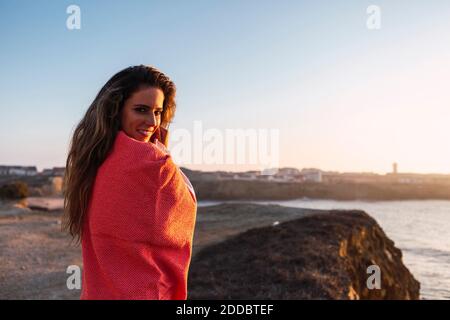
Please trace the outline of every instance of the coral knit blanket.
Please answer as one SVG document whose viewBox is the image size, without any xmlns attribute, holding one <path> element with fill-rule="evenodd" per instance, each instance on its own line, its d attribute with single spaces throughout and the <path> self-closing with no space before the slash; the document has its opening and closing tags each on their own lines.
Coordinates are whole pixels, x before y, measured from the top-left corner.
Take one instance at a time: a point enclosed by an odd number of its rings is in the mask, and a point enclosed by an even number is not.
<svg viewBox="0 0 450 320">
<path fill-rule="evenodd" d="M 187 299 L 187 276 L 191 257 L 197 205 L 195 195 L 188 179 L 174 163 L 170 155 L 160 142 L 156 144 L 141 142 L 126 135 L 123 131 L 118 131 L 112 150 L 97 172 L 84 224 L 82 240 L 83 266 L 83 273 L 81 299 L 163 299 L 180 300 Z"/>
</svg>

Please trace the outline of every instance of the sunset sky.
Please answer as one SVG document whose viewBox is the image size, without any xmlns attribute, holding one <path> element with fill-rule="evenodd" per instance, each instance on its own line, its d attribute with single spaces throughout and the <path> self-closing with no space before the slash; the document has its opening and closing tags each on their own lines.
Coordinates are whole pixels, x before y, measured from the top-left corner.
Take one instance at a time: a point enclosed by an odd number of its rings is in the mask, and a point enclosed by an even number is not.
<svg viewBox="0 0 450 320">
<path fill-rule="evenodd" d="M 382 173 L 391 171 L 393 162 L 399 163 L 399 172 L 450 173 L 450 150 L 447 146 L 450 135 L 450 18 L 450 2 L 445 0 L 331 1 L 154 1 L 0 1 L 0 165 L 36 165 L 40 169 L 64 165 L 71 133 L 103 84 L 116 72 L 130 65 L 143 64 L 154 65 L 170 76 L 178 87 L 178 110 L 170 130 L 185 129 L 193 131 L 194 121 L 201 121 L 204 129 L 280 129 L 280 165 L 300 168 L 313 167 L 336 171 L 368 171 Z M 68 30 L 66 7 L 77 4 L 81 10 L 81 30 Z M 365 24 L 369 16 L 365 11 L 370 4 L 381 8 L 381 30 L 369 30 Z M 253 167 L 238 165 L 185 166 L 205 170 L 220 169 L 242 171 Z"/>
</svg>

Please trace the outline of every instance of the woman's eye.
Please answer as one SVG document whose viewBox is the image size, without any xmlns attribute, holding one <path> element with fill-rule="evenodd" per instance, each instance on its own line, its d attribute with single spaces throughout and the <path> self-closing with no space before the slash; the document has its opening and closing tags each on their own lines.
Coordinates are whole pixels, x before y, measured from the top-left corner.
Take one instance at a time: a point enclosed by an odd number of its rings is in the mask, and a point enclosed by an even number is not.
<svg viewBox="0 0 450 320">
<path fill-rule="evenodd" d="M 146 110 L 146 109 L 142 107 L 138 107 L 140 108 L 136 108 L 135 110 L 142 113 L 147 111 Z"/>
<path fill-rule="evenodd" d="M 163 113 L 160 111 L 155 111 L 155 115 L 158 116 L 159 116 Z"/>
</svg>

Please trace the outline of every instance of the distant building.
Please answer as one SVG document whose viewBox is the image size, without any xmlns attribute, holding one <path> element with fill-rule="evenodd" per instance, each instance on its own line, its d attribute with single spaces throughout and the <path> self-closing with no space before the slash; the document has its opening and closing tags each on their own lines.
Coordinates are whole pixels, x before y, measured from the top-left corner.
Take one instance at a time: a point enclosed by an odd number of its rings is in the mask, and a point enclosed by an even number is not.
<svg viewBox="0 0 450 320">
<path fill-rule="evenodd" d="M 397 163 L 393 163 L 393 173 L 395 176 L 398 172 L 398 167 Z"/>
<path fill-rule="evenodd" d="M 305 182 L 314 182 L 321 183 L 322 181 L 322 171 L 318 169 L 303 169 L 301 172 L 302 180 Z"/>
<path fill-rule="evenodd" d="M 265 169 L 261 171 L 256 173 L 256 179 L 262 181 L 285 182 L 296 182 L 301 181 L 301 176 L 300 171 L 296 168 L 292 168 L 287 167 L 283 168 L 275 168 Z"/>
<path fill-rule="evenodd" d="M 280 168 L 268 168 L 261 170 L 260 175 L 263 176 L 272 176 L 276 174 L 277 174 L 277 173 L 279 169 Z"/>
<path fill-rule="evenodd" d="M 53 167 L 53 169 L 54 175 L 59 176 L 64 176 L 65 171 L 65 167 Z"/>
<path fill-rule="evenodd" d="M 0 166 L 0 176 L 33 176 L 37 174 L 37 168 L 34 166 Z"/>
<path fill-rule="evenodd" d="M 41 173 L 41 175 L 48 176 L 64 176 L 65 171 L 65 167 L 54 167 L 51 169 L 44 169 Z"/>
<path fill-rule="evenodd" d="M 41 175 L 47 176 L 51 176 L 53 174 L 53 170 L 51 169 L 43 169 L 43 172 L 42 170 Z"/>
<path fill-rule="evenodd" d="M 300 171 L 296 168 L 280 168 L 277 174 L 285 176 L 295 176 L 300 174 Z"/>
</svg>

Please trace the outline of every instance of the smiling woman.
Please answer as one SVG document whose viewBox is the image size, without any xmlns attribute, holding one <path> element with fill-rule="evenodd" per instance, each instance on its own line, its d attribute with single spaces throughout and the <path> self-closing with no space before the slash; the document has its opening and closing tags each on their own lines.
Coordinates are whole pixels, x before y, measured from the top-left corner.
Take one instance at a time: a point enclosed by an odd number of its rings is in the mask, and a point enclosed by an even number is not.
<svg viewBox="0 0 450 320">
<path fill-rule="evenodd" d="M 196 213 L 196 199 L 194 191 L 188 179 L 174 163 L 167 149 L 167 131 L 164 127 L 173 119 L 175 108 L 175 84 L 165 75 L 155 68 L 140 65 L 123 70 L 112 77 L 100 91 L 74 132 L 67 160 L 64 181 L 64 230 L 68 230 L 72 236 L 82 243 L 83 267 L 82 299 L 187 299 L 187 275 L 190 262 Z"/>
<path fill-rule="evenodd" d="M 129 136 L 141 141 L 148 142 L 157 129 L 161 124 L 161 117 L 163 110 L 164 93 L 161 89 L 153 87 L 145 87 L 134 93 L 125 103 L 122 112 L 121 123 L 123 131 Z"/>
</svg>

